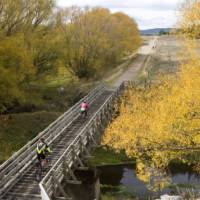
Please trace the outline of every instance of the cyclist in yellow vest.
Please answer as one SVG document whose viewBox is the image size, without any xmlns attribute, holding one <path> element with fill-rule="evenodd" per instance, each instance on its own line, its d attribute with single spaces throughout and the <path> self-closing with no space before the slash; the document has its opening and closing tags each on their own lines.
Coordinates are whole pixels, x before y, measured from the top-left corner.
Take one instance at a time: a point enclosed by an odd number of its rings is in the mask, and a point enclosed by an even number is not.
<svg viewBox="0 0 200 200">
<path fill-rule="evenodd" d="M 45 139 L 41 138 L 38 143 L 37 146 L 37 157 L 40 162 L 47 159 L 46 158 L 47 153 L 51 153 L 52 152 L 48 145 L 47 144 L 44 140 Z"/>
</svg>

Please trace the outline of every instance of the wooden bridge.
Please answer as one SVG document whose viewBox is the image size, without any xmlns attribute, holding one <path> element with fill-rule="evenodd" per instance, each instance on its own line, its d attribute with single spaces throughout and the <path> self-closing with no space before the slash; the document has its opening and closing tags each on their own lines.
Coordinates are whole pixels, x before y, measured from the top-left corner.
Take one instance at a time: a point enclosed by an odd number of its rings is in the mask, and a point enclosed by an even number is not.
<svg viewBox="0 0 200 200">
<path fill-rule="evenodd" d="M 80 182 L 74 174 L 74 170 L 78 168 L 85 169 L 85 160 L 90 157 L 90 150 L 99 143 L 104 129 L 111 119 L 115 102 L 123 89 L 126 83 L 122 83 L 120 87 L 113 89 L 109 89 L 103 84 L 100 85 L 91 92 L 50 125 L 36 137 L 17 152 L 8 160 L 0 166 L 0 200 L 32 200 L 71 199 L 70 197 L 63 188 L 63 183 L 79 184 Z M 48 168 L 44 174 L 40 183 L 36 182 L 35 177 L 36 169 L 35 165 L 36 161 L 36 146 L 38 141 L 42 136 L 50 146 L 53 152 L 50 156 L 50 160 Z M 80 104 L 85 98 L 90 105 L 90 109 L 88 117 L 86 120 L 80 117 Z"/>
</svg>

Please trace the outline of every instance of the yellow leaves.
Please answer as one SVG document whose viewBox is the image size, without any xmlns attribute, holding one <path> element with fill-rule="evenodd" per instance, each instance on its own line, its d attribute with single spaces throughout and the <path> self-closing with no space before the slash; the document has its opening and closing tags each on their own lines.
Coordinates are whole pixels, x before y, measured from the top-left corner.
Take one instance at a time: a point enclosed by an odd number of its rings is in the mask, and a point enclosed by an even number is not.
<svg viewBox="0 0 200 200">
<path fill-rule="evenodd" d="M 0 41 L 0 67 L 3 67 L 7 69 L 8 70 L 13 72 L 13 75 L 17 76 L 19 81 L 21 81 L 25 78 L 24 77 L 34 73 L 34 68 L 32 62 L 32 58 L 30 54 L 24 46 L 24 39 L 23 34 L 19 34 L 16 36 L 10 37 Z"/>
<path fill-rule="evenodd" d="M 151 175 L 150 171 L 147 169 L 146 164 L 138 160 L 137 163 L 136 169 L 136 173 L 138 178 L 146 183 L 148 183 L 150 179 Z"/>
<path fill-rule="evenodd" d="M 54 1 L 52 0 L 14 0 L 16 1 L 8 0 L 1 0 L 0 5 L 1 9 L 0 16 L 0 30 L 1 34 L 8 36 L 11 36 L 17 33 L 30 33 L 39 26 L 39 25 L 44 24 L 49 22 L 50 15 L 51 15 L 53 11 Z"/>
<path fill-rule="evenodd" d="M 176 152 L 170 151 L 170 148 L 196 145 L 200 145 L 199 126 L 200 128 L 200 91 L 199 87 L 200 83 L 200 62 L 195 55 L 184 64 L 182 64 L 181 68 L 176 78 L 168 76 L 160 77 L 160 83 L 152 86 L 150 89 L 141 89 L 139 88 L 126 90 L 119 107 L 120 115 L 107 129 L 103 142 L 114 149 L 123 150 L 131 157 L 142 158 L 147 155 L 156 168 L 167 166 L 170 160 L 176 158 L 184 159 L 181 152 Z M 158 150 L 164 148 L 165 151 L 160 151 Z M 152 152 L 147 149 L 157 150 Z M 169 151 L 165 150 L 169 147 Z"/>
<path fill-rule="evenodd" d="M 181 17 L 180 26 L 182 30 L 183 34 L 184 33 L 191 38 L 199 38 L 200 34 L 200 4 L 198 1 L 190 0 L 189 1 L 185 1 L 183 4 L 183 9 L 181 9 Z"/>
<path fill-rule="evenodd" d="M 167 175 L 165 171 L 154 166 L 149 166 L 148 163 L 146 163 L 141 160 L 137 160 L 136 170 L 136 174 L 139 179 L 147 184 L 148 189 L 155 191 L 159 191 L 164 188 L 170 184 L 170 179 Z"/>
</svg>

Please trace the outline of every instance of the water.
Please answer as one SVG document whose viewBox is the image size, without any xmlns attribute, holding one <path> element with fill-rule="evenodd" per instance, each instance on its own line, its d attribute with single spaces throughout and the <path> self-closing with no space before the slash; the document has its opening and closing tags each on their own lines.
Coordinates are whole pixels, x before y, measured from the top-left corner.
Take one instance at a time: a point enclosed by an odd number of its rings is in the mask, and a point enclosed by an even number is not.
<svg viewBox="0 0 200 200">
<path fill-rule="evenodd" d="M 176 187 L 169 187 L 167 186 L 161 189 L 160 192 L 153 191 L 148 188 L 146 184 L 137 177 L 134 165 L 119 165 L 117 166 L 106 166 L 100 167 L 98 168 L 100 172 L 100 177 L 99 175 L 101 185 L 113 186 L 117 186 L 124 187 L 127 193 L 133 194 L 133 195 L 138 197 L 141 199 L 145 199 L 150 196 L 154 197 L 158 197 L 162 194 L 170 193 L 174 191 Z M 174 165 L 169 167 L 169 171 L 166 173 L 168 178 L 170 177 L 170 183 L 168 184 L 175 185 L 179 184 L 179 187 L 190 187 L 194 185 L 200 187 L 200 176 L 189 167 L 182 165 Z M 105 190 L 109 193 L 109 189 Z M 111 189 L 110 189 L 111 192 L 113 190 Z"/>
</svg>

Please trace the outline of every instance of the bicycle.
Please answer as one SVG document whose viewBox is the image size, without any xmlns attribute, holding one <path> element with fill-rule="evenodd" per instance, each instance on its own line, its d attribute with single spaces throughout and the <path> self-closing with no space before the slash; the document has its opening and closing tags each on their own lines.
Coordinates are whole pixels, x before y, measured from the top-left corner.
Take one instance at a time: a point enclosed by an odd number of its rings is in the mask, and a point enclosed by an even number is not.
<svg viewBox="0 0 200 200">
<path fill-rule="evenodd" d="M 80 111 L 80 118 L 82 122 L 86 121 L 88 119 L 89 115 L 89 109 L 88 109 L 84 111 Z"/>
<path fill-rule="evenodd" d="M 35 173 L 36 171 L 35 177 L 36 175 L 36 180 L 39 181 L 42 179 L 42 174 L 45 169 L 44 167 L 49 163 L 49 160 L 47 158 L 48 155 L 52 153 L 51 149 L 49 147 L 45 141 L 44 138 L 40 138 L 40 139 L 37 145 L 37 158 L 38 162 L 36 164 L 36 169 Z"/>
<path fill-rule="evenodd" d="M 35 174 L 35 178 L 37 182 L 40 182 L 42 178 L 42 170 L 43 172 L 42 167 L 41 161 L 37 161 L 39 162 L 36 162 L 36 169 Z"/>
<path fill-rule="evenodd" d="M 36 162 L 36 166 L 35 177 L 36 181 L 39 182 L 42 180 L 42 176 L 45 168 L 44 169 L 45 165 L 46 165 L 50 162 L 45 158 L 46 159 L 38 160 L 38 162 Z"/>
</svg>

